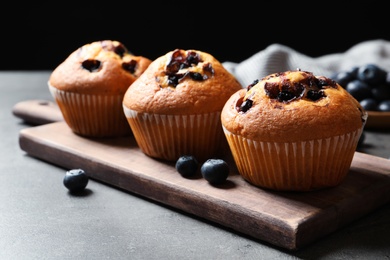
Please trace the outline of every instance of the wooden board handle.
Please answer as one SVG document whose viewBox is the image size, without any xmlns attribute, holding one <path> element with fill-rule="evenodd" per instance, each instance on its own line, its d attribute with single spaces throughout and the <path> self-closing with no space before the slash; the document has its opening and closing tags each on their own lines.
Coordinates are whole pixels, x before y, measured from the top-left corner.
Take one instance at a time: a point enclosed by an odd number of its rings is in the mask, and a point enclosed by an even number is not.
<svg viewBox="0 0 390 260">
<path fill-rule="evenodd" d="M 33 125 L 41 125 L 56 122 L 62 121 L 64 120 L 61 112 L 59 108 L 56 103 L 52 101 L 42 100 L 29 100 L 27 101 L 21 101 L 14 105 L 12 112 L 15 116 L 22 119 L 27 123 Z"/>
</svg>

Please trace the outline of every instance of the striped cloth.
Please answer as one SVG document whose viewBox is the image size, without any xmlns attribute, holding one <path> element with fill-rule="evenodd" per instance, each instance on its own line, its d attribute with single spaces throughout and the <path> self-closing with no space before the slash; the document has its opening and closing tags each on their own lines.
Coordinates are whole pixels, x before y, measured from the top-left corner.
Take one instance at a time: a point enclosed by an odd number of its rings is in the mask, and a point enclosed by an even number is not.
<svg viewBox="0 0 390 260">
<path fill-rule="evenodd" d="M 314 58 L 307 56 L 281 44 L 272 44 L 265 49 L 253 55 L 247 59 L 239 63 L 229 62 L 230 61 L 223 62 L 224 67 L 233 74 L 244 87 L 252 83 L 255 79 L 259 79 L 272 73 L 298 69 L 312 72 L 316 75 L 320 75 L 329 77 L 335 72 L 347 70 L 355 66 L 361 66 L 369 63 L 373 63 L 390 72 L 390 41 L 379 39 L 362 42 L 353 46 L 344 53 L 339 53 L 326 55 Z"/>
</svg>

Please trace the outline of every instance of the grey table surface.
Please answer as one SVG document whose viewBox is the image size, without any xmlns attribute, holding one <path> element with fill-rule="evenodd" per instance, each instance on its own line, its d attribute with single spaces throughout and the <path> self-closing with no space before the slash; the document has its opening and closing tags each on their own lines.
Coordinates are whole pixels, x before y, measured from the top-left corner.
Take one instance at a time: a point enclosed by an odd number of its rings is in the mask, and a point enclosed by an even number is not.
<svg viewBox="0 0 390 260">
<path fill-rule="evenodd" d="M 0 201 L 0 259 L 237 259 L 390 259 L 390 203 L 362 217 L 346 226 L 300 250 L 291 252 L 251 238 L 200 218 L 136 195 L 109 186 L 91 179 L 88 185 L 88 196 L 71 196 L 62 183 L 66 170 L 46 162 L 31 157 L 20 149 L 18 141 L 20 130 L 31 126 L 12 114 L 12 109 L 15 104 L 21 101 L 36 99 L 53 100 L 46 85 L 51 71 L 1 71 L 0 76 L 0 114 L 1 134 L 0 157 L 1 162 Z M 364 148 L 360 151 L 388 159 L 390 155 L 390 133 L 386 131 L 365 131 L 366 136 Z"/>
</svg>

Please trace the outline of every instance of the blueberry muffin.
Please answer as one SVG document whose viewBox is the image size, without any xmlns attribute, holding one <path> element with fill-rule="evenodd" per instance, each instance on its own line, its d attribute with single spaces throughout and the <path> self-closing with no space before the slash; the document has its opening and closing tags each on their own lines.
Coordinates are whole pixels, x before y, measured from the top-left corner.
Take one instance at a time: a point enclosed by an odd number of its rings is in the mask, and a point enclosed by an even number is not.
<svg viewBox="0 0 390 260">
<path fill-rule="evenodd" d="M 346 90 L 334 81 L 323 76 L 315 76 L 310 72 L 297 70 L 271 74 L 254 82 L 245 88 L 232 95 L 223 108 L 221 118 L 223 129 L 239 172 L 245 180 L 257 186 L 274 190 L 307 191 L 336 186 L 342 182 L 348 173 L 357 145 L 367 119 L 367 114 L 356 99 L 351 96 Z"/>
<path fill-rule="evenodd" d="M 129 87 L 143 72 L 148 67 L 151 62 L 148 58 L 131 54 L 128 50 L 121 42 L 112 40 L 104 40 L 90 43 L 80 47 L 72 53 L 60 64 L 54 69 L 50 76 L 48 83 L 49 89 L 60 109 L 63 115 L 65 121 L 74 133 L 87 137 L 117 137 L 131 135 L 131 130 L 123 113 L 122 104 L 123 96 Z"/>
<path fill-rule="evenodd" d="M 145 154 L 156 159 L 175 161 L 182 155 L 193 155 L 200 161 L 216 156 L 219 150 L 221 142 L 225 139 L 222 129 L 220 117 L 221 111 L 226 101 L 233 93 L 243 88 L 232 74 L 228 72 L 218 60 L 210 54 L 199 50 L 191 50 L 175 49 L 154 60 L 145 71 L 130 87 L 125 94 L 123 102 L 123 109 L 138 145 Z"/>
</svg>

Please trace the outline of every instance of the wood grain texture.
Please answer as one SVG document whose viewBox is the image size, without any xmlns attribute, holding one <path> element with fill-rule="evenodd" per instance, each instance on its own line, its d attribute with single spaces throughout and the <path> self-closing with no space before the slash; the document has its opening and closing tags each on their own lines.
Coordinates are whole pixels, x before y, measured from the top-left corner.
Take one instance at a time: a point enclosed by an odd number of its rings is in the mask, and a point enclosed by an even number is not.
<svg viewBox="0 0 390 260">
<path fill-rule="evenodd" d="M 114 186 L 187 212 L 222 225 L 262 241 L 290 250 L 296 250 L 305 246 L 376 209 L 390 201 L 390 160 L 357 152 L 354 157 L 349 175 L 342 184 L 334 188 L 310 192 L 277 192 L 257 188 L 244 181 L 238 173 L 229 153 L 224 153 L 225 159 L 232 168 L 227 183 L 219 186 L 212 186 L 202 179 L 200 173 L 195 177 L 190 179 L 183 178 L 177 173 L 173 164 L 151 158 L 143 154 L 132 137 L 108 139 L 91 139 L 78 136 L 72 132 L 64 122 L 57 122 L 20 130 L 19 141 L 21 149 L 31 156 L 68 169 L 83 168 L 90 177 Z"/>
</svg>

